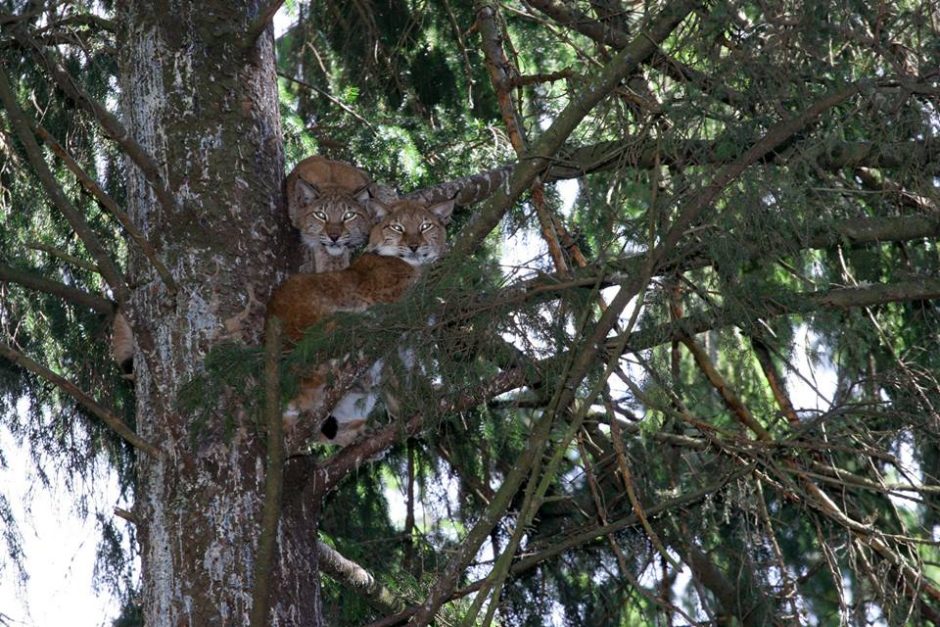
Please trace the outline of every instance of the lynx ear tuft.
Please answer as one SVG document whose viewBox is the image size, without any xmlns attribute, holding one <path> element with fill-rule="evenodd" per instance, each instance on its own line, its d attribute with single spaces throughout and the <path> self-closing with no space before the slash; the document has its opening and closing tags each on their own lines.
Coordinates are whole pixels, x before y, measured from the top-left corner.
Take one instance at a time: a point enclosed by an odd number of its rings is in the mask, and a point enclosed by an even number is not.
<svg viewBox="0 0 940 627">
<path fill-rule="evenodd" d="M 301 205 L 305 205 L 318 199 L 320 195 L 319 191 L 315 186 L 301 178 L 298 177 L 296 188 L 296 195 Z"/>
<path fill-rule="evenodd" d="M 366 204 L 367 207 L 373 217 L 374 223 L 378 224 L 380 222 L 390 213 L 389 207 L 376 198 L 370 198 Z"/>
<path fill-rule="evenodd" d="M 368 205 L 372 199 L 371 186 L 367 184 L 352 194 L 353 197 L 356 201 L 368 206 Z"/>
<path fill-rule="evenodd" d="M 449 223 L 455 206 L 455 199 L 452 198 L 446 201 L 438 203 L 427 208 L 434 215 L 445 225 Z"/>
</svg>

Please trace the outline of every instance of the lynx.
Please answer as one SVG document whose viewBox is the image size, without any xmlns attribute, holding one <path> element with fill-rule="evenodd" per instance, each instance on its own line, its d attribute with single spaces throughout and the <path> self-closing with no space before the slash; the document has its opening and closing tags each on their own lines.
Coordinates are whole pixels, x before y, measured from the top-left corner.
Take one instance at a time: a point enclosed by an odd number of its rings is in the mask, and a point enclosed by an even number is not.
<svg viewBox="0 0 940 627">
<path fill-rule="evenodd" d="M 314 274 L 308 273 L 292 275 L 276 290 L 269 303 L 268 314 L 283 320 L 285 337 L 294 342 L 300 339 L 306 330 L 337 312 L 360 312 L 375 304 L 393 302 L 401 298 L 420 276 L 422 267 L 433 262 L 443 253 L 446 239 L 445 225 L 449 220 L 454 204 L 452 200 L 426 208 L 412 201 L 396 201 L 387 209 L 377 206 L 382 221 L 372 228 L 366 252 L 359 257 L 345 270 Z M 336 405 L 329 416 L 320 426 L 320 441 L 345 445 L 356 439 L 364 428 L 366 419 L 377 401 L 377 393 L 373 390 L 379 381 L 382 364 L 377 361 Z M 315 414 L 320 407 L 323 390 L 333 364 L 323 364 L 301 384 L 301 392 L 289 404 L 284 414 L 286 426 L 290 427 L 305 414 Z"/>
<path fill-rule="evenodd" d="M 349 265 L 351 252 L 361 247 L 366 241 L 376 218 L 370 208 L 370 178 L 361 170 L 347 163 L 328 160 L 318 156 L 312 156 L 300 162 L 287 178 L 286 187 L 288 210 L 292 224 L 300 231 L 303 241 L 313 252 L 314 272 L 321 272 L 341 270 Z"/>
</svg>

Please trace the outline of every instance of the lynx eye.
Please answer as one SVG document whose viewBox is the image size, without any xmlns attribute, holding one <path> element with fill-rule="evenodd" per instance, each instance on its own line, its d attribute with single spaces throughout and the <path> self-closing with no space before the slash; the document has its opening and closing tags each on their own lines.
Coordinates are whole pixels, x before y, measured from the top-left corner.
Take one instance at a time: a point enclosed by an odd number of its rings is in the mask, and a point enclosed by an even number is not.
<svg viewBox="0 0 940 627">
<path fill-rule="evenodd" d="M 312 213 L 316 219 L 326 222 L 328 218 L 325 212 L 321 211 L 316 211 Z"/>
<path fill-rule="evenodd" d="M 343 216 L 343 221 L 350 221 L 354 220 L 357 216 L 356 212 L 351 211 L 347 211 Z"/>
<path fill-rule="evenodd" d="M 404 233 L 405 229 L 404 228 L 401 224 L 391 224 L 387 227 L 394 231 L 398 233 Z"/>
<path fill-rule="evenodd" d="M 425 222 L 421 225 L 420 230 L 421 232 L 425 232 L 429 230 L 435 226 L 431 223 L 429 222 Z"/>
</svg>

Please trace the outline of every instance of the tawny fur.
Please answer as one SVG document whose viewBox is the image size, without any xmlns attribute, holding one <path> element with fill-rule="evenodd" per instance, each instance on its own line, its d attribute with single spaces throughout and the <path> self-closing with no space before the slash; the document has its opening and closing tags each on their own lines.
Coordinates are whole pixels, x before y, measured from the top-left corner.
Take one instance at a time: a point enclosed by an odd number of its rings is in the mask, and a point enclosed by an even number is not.
<svg viewBox="0 0 940 627">
<path fill-rule="evenodd" d="M 342 311 L 353 312 L 363 311 L 374 304 L 394 302 L 402 296 L 418 276 L 418 269 L 399 258 L 384 256 L 366 252 L 359 257 L 346 269 L 332 272 L 295 274 L 288 278 L 273 295 L 268 308 L 268 314 L 279 318 L 283 321 L 285 337 L 295 342 L 301 338 L 305 331 L 333 313 Z"/>
<path fill-rule="evenodd" d="M 347 269 L 333 272 L 296 274 L 288 278 L 275 292 L 269 302 L 268 315 L 280 318 L 284 325 L 284 335 L 292 342 L 298 341 L 308 329 L 337 312 L 361 312 L 378 303 L 391 303 L 401 298 L 420 276 L 422 267 L 436 260 L 444 251 L 446 240 L 446 226 L 453 208 L 453 200 L 426 208 L 412 201 L 397 201 L 388 207 L 378 209 L 383 220 L 370 231 L 368 251 L 355 260 Z M 366 418 L 378 399 L 375 391 L 382 367 L 380 362 L 373 365 L 334 407 L 332 413 L 321 425 L 320 441 L 344 445 L 356 439 L 364 428 Z M 305 415 L 317 415 L 322 408 L 322 397 L 329 374 L 340 366 L 338 361 L 332 360 L 317 367 L 301 384 L 299 393 L 290 403 L 284 413 L 285 427 L 290 428 Z"/>
<path fill-rule="evenodd" d="M 303 241 L 312 250 L 314 271 L 319 272 L 342 270 L 349 265 L 351 254 L 363 246 L 375 221 L 375 216 L 370 207 L 370 190 L 371 180 L 365 172 L 345 162 L 333 161 L 317 156 L 312 156 L 300 162 L 287 177 L 286 188 L 288 211 L 292 224 L 300 231 Z"/>
<path fill-rule="evenodd" d="M 112 322 L 111 355 L 120 368 L 125 378 L 133 378 L 133 363 L 135 343 L 132 331 L 125 315 L 119 310 L 115 312 Z"/>
</svg>

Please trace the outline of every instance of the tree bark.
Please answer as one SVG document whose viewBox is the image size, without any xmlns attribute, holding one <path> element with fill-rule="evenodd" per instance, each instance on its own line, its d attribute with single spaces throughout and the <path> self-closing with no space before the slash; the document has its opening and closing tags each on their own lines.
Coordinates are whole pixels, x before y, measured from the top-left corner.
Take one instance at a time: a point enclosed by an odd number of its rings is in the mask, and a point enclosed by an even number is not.
<svg viewBox="0 0 940 627">
<path fill-rule="evenodd" d="M 161 177 L 176 200 L 174 205 L 158 202 L 148 180 L 131 161 L 126 164 L 129 214 L 164 260 L 180 289 L 173 296 L 141 252 L 131 247 L 129 274 L 135 289 L 127 312 L 138 343 L 135 361 L 138 432 L 167 452 L 163 459 L 139 458 L 136 514 L 142 559 L 142 601 L 146 625 L 246 625 L 249 621 L 265 479 L 265 441 L 239 397 L 209 399 L 221 408 L 214 423 L 197 429 L 196 418 L 180 406 L 179 395 L 185 384 L 203 371 L 206 352 L 224 340 L 260 344 L 265 305 L 272 287 L 283 278 L 288 250 L 294 243 L 282 205 L 283 154 L 272 33 L 268 25 L 251 45 L 244 43 L 268 4 L 259 0 L 196 2 L 192 0 L 129 0 L 119 9 L 122 112 L 126 129 L 161 169 Z M 303 472 L 288 475 L 273 569 L 269 574 L 271 606 L 268 625 L 320 625 L 321 617 L 315 538 L 317 513 L 286 492 L 300 493 Z"/>
</svg>

